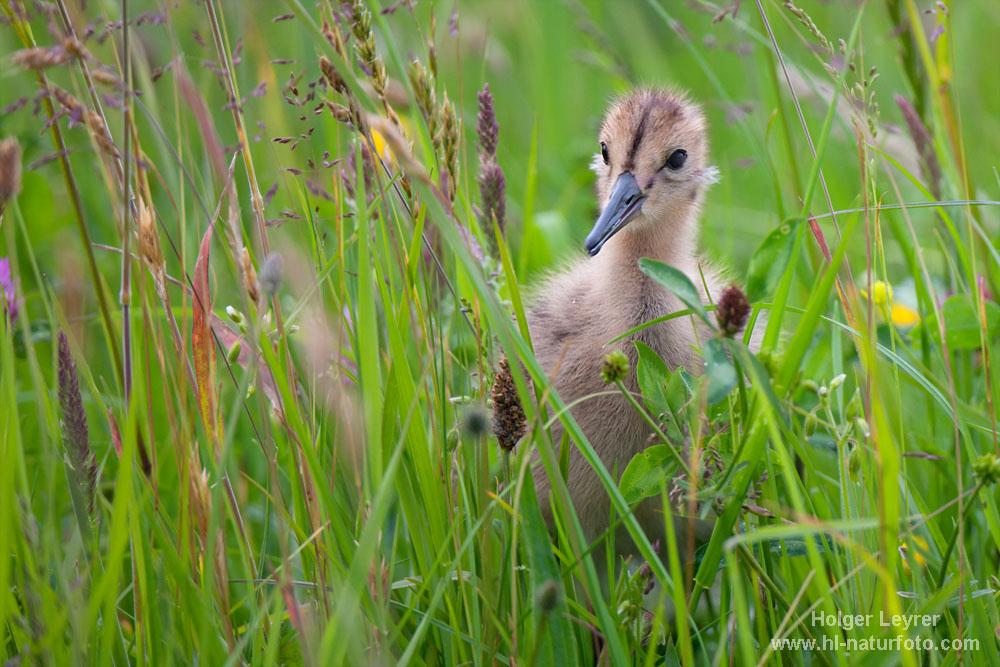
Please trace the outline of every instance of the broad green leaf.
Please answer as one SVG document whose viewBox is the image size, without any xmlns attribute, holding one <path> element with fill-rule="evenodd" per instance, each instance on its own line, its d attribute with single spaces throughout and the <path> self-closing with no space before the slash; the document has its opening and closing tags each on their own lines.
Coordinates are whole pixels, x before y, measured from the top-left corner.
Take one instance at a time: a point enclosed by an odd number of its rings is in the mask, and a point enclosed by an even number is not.
<svg viewBox="0 0 1000 667">
<path fill-rule="evenodd" d="M 676 465 L 676 460 L 667 445 L 654 445 L 647 448 L 633 457 L 623 473 L 619 485 L 621 491 L 626 500 L 630 505 L 650 496 L 658 495 L 669 480 Z"/>
<path fill-rule="evenodd" d="M 726 350 L 724 343 L 716 337 L 706 342 L 703 351 L 706 365 L 705 374 L 708 380 L 708 392 L 707 399 L 710 405 L 717 403 L 725 398 L 737 384 L 737 375 L 735 367 Z"/>
<path fill-rule="evenodd" d="M 636 370 L 638 383 L 647 409 L 653 413 L 654 418 L 666 417 L 661 420 L 661 426 L 668 438 L 680 443 L 684 438 L 680 424 L 685 406 L 689 400 L 691 383 L 690 377 L 682 368 L 672 372 L 657 354 L 641 341 L 634 341 L 639 357 Z"/>
<path fill-rule="evenodd" d="M 638 353 L 638 360 L 636 372 L 638 384 L 647 408 L 656 416 L 671 411 L 667 396 L 667 385 L 671 378 L 671 373 L 661 358 L 648 346 L 640 341 L 633 341 Z"/>
<path fill-rule="evenodd" d="M 642 271 L 674 294 L 695 314 L 705 321 L 709 326 L 714 328 L 714 324 L 709 319 L 696 287 L 684 272 L 676 268 L 662 262 L 648 258 L 641 258 L 638 265 Z"/>
<path fill-rule="evenodd" d="M 694 385 L 693 379 L 684 368 L 680 368 L 672 374 L 668 383 L 666 396 L 671 411 L 675 414 L 681 414 L 685 406 L 688 402 Z"/>
<path fill-rule="evenodd" d="M 753 302 L 768 298 L 789 262 L 794 244 L 794 232 L 802 220 L 794 219 L 784 221 L 781 225 L 768 234 L 751 257 L 746 287 L 748 299 Z"/>
<path fill-rule="evenodd" d="M 941 311 L 944 319 L 946 344 L 950 350 L 968 350 L 979 349 L 981 345 L 980 329 L 981 325 L 979 313 L 971 294 L 957 294 L 948 298 L 944 303 Z M 991 340 L 995 337 L 1000 321 L 1000 307 L 988 300 L 985 304 L 986 326 L 986 340 Z M 940 344 L 940 334 L 936 321 L 932 318 L 927 324 L 929 332 L 936 343 Z"/>
</svg>

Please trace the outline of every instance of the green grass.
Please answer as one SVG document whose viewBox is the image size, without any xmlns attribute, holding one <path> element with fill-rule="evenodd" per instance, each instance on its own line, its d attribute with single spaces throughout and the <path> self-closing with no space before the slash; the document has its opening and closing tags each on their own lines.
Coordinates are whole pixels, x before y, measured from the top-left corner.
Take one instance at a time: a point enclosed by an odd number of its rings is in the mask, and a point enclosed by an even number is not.
<svg viewBox="0 0 1000 667">
<path fill-rule="evenodd" d="M 345 58 L 332 34 L 334 3 L 129 3 L 128 70 L 135 91 L 127 122 L 121 109 L 122 43 L 120 3 L 55 3 L 52 18 L 1 0 L 0 137 L 17 137 L 23 150 L 23 186 L 2 210 L 0 249 L 17 281 L 18 318 L 0 318 L 0 656 L 27 664 L 697 664 L 997 664 L 1000 524 L 996 493 L 1000 264 L 997 209 L 1000 100 L 992 44 L 1000 22 L 990 1 L 947 3 L 947 12 L 908 0 L 864 4 L 747 2 L 715 23 L 723 8 L 699 2 L 521 1 L 405 4 L 358 25 L 341 15 Z M 638 400 L 662 440 L 643 456 L 606 471 L 531 353 L 524 316 L 527 293 L 547 272 L 577 257 L 597 211 L 589 166 L 606 101 L 637 83 L 678 85 L 703 105 L 722 182 L 710 191 L 702 218 L 702 244 L 748 290 L 764 343 L 757 352 L 721 335 L 705 344 L 707 374 L 672 373 L 650 351 L 640 351 Z M 562 478 L 568 447 L 578 447 L 594 466 L 649 566 L 596 563 L 605 550 L 585 540 Z M 689 554 L 672 528 L 657 557 L 627 505 L 685 466 L 698 471 L 673 503 L 717 516 L 712 540 Z M 481 223 L 476 140 L 477 93 L 487 82 L 494 96 L 508 211 L 504 230 Z M 511 359 L 529 428 L 511 455 L 481 425 L 501 355 Z M 58 332 L 66 333 L 90 437 L 75 441 L 65 353 L 59 370 Z M 63 6 L 85 41 L 87 59 L 18 50 L 64 44 Z M 542 519 L 529 470 L 543 465 L 553 479 L 554 531 Z M 887 641 L 897 637 L 933 641 L 935 649 L 846 650 L 845 641 Z M 881 614 L 940 614 L 935 625 L 905 630 L 877 625 Z M 872 625 L 833 627 L 814 622 L 813 613 L 873 614 Z M 396 148 L 394 158 L 364 166 L 371 142 Z M 91 453 L 97 466 L 94 511 L 84 473 Z M 916 140 L 903 111 L 907 101 L 928 134 Z M 649 268 L 675 292 L 688 289 L 668 269 Z M 773 646 L 783 638 L 819 641 L 816 650 Z M 414 84 L 421 69 L 436 95 L 429 103 Z M 397 114 L 413 156 L 392 140 Z M 554 443 L 548 426 L 561 419 L 570 438 Z M 383 101 L 378 93 L 381 67 L 394 83 Z M 25 67 L 45 55 L 62 61 L 40 71 Z M 940 648 L 956 638 L 970 641 L 964 653 Z"/>
</svg>

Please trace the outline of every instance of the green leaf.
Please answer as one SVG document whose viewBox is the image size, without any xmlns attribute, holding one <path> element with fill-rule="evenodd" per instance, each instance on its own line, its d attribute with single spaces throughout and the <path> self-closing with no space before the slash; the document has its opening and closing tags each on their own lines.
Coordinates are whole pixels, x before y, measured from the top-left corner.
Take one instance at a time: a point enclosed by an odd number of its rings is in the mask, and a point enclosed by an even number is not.
<svg viewBox="0 0 1000 667">
<path fill-rule="evenodd" d="M 706 342 L 703 351 L 706 364 L 705 374 L 708 379 L 708 388 L 707 399 L 709 404 L 714 404 L 719 402 L 729 395 L 737 383 L 737 375 L 735 367 L 726 350 L 724 343 L 715 337 Z"/>
<path fill-rule="evenodd" d="M 800 218 L 785 221 L 777 228 L 769 233 L 751 257 L 746 287 L 748 299 L 752 302 L 763 300 L 769 296 L 789 263 L 794 245 L 794 232 L 801 222 Z"/>
<path fill-rule="evenodd" d="M 646 406 L 654 416 L 669 412 L 670 408 L 667 395 L 667 385 L 671 378 L 670 370 L 659 356 L 648 346 L 640 341 L 632 341 L 638 353 L 638 359 L 636 371 L 638 384 Z"/>
<path fill-rule="evenodd" d="M 945 339 L 949 350 L 972 350 L 981 348 L 981 339 L 980 335 L 981 325 L 979 314 L 974 300 L 970 294 L 957 294 L 947 298 L 941 310 L 945 325 Z M 991 340 L 995 337 L 1000 319 L 1000 307 L 988 300 L 985 304 L 986 318 L 986 341 Z M 932 318 L 927 324 L 929 332 L 936 343 L 940 345 L 940 334 L 936 321 Z"/>
<path fill-rule="evenodd" d="M 711 327 L 714 328 L 714 323 L 710 321 L 698 292 L 695 286 L 684 272 L 676 268 L 662 262 L 648 258 L 641 258 L 638 263 L 640 268 L 644 273 L 669 290 L 676 296 L 695 314 Z"/>
<path fill-rule="evenodd" d="M 655 445 L 647 448 L 632 458 L 622 475 L 619 487 L 627 503 L 631 505 L 645 498 L 659 494 L 669 480 L 676 465 L 676 460 L 667 445 Z"/>
<path fill-rule="evenodd" d="M 671 371 L 656 352 L 640 341 L 633 341 L 639 356 L 636 369 L 638 384 L 647 408 L 660 422 L 665 434 L 673 441 L 680 442 L 685 439 L 680 426 L 683 420 L 684 408 L 689 401 L 691 390 L 691 377 L 681 368 Z"/>
<path fill-rule="evenodd" d="M 689 401 L 693 389 L 694 383 L 692 376 L 683 368 L 679 368 L 676 372 L 672 374 L 668 383 L 666 396 L 670 410 L 676 415 L 682 414 L 682 411 Z"/>
</svg>

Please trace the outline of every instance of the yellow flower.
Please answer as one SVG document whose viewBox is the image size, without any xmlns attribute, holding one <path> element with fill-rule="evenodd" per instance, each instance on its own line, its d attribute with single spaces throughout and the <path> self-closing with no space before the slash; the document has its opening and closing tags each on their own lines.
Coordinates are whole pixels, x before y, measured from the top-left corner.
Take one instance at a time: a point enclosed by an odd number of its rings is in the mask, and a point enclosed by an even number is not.
<svg viewBox="0 0 1000 667">
<path fill-rule="evenodd" d="M 896 328 L 912 328 L 920 322 L 920 316 L 918 312 L 908 306 L 894 300 L 892 285 L 879 279 L 872 286 L 872 302 L 879 307 L 880 314 L 891 322 Z M 860 290 L 863 297 L 868 299 L 869 295 L 867 291 Z"/>
<path fill-rule="evenodd" d="M 890 318 L 893 325 L 899 328 L 911 328 L 917 325 L 920 321 L 919 313 L 909 307 L 897 302 L 891 304 L 890 314 Z"/>
<path fill-rule="evenodd" d="M 397 158 L 383 135 L 375 128 L 371 129 L 373 143 L 377 154 L 388 163 L 395 167 L 398 166 Z M 399 115 L 400 126 L 403 135 L 409 142 L 410 127 L 408 122 L 405 117 Z"/>
<path fill-rule="evenodd" d="M 893 293 L 891 285 L 882 280 L 878 280 L 873 284 L 872 289 L 873 300 L 875 305 L 882 306 L 892 300 Z M 860 290 L 863 297 L 867 299 L 869 295 L 866 290 Z"/>
<path fill-rule="evenodd" d="M 908 560 L 912 559 L 919 567 L 926 567 L 927 562 L 923 555 L 930 550 L 927 542 L 919 536 L 911 535 L 908 540 L 914 547 L 911 555 L 909 546 L 905 541 L 898 549 L 902 558 L 902 563 L 903 567 L 906 572 L 911 572 L 911 567 Z"/>
</svg>

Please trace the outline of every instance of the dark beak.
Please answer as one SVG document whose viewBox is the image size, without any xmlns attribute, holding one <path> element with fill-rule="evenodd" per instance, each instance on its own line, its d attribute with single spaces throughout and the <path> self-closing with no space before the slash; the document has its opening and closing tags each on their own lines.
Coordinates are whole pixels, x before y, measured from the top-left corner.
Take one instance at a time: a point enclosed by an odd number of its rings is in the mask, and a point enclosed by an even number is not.
<svg viewBox="0 0 1000 667">
<path fill-rule="evenodd" d="M 623 172 L 618 178 L 611 191 L 607 204 L 586 239 L 585 246 L 589 256 L 595 256 L 609 239 L 640 214 L 642 205 L 646 198 L 642 193 L 633 175 L 629 172 Z"/>
</svg>

